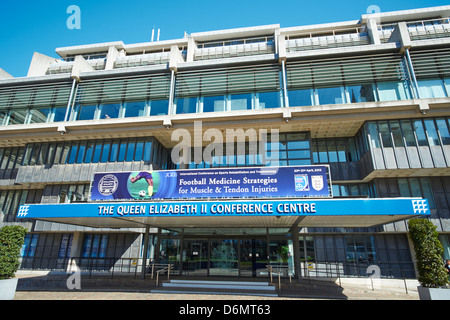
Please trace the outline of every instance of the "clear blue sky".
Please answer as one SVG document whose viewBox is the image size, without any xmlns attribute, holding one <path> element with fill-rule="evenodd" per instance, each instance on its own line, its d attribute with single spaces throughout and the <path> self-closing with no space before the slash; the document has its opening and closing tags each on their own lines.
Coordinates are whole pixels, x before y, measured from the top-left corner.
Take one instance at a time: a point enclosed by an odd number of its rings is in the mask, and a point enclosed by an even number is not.
<svg viewBox="0 0 450 320">
<path fill-rule="evenodd" d="M 353 20 L 358 20 L 370 5 L 376 5 L 384 12 L 445 5 L 449 4 L 447 0 L 291 0 L 189 0 L 179 1 L 99 0 L 93 1 L 79 0 L 41 1 L 11 0 L 0 0 L 0 67 L 15 77 L 26 76 L 33 53 L 37 52 L 57 58 L 54 48 L 67 46 L 115 41 L 122 41 L 127 44 L 151 41 L 152 28 L 161 29 L 160 40 L 165 40 L 182 38 L 185 30 L 187 33 L 271 24 L 279 24 L 284 27 Z M 67 29 L 66 22 L 71 15 L 65 12 L 70 5 L 77 5 L 81 10 L 81 30 Z"/>
</svg>

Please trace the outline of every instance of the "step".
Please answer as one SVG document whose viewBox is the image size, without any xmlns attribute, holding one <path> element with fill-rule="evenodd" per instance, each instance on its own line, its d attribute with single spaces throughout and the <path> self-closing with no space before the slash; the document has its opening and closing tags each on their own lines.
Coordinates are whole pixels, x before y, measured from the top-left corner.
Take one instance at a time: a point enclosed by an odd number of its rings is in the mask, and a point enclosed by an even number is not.
<svg viewBox="0 0 450 320">
<path fill-rule="evenodd" d="M 278 296 L 276 292 L 276 287 L 266 282 L 229 281 L 199 280 L 171 280 L 168 282 L 162 283 L 162 287 L 151 291 L 153 293 L 172 293 L 195 294 L 212 294 L 253 295 L 274 296 Z"/>
<path fill-rule="evenodd" d="M 270 285 L 266 282 L 253 282 L 231 281 L 219 281 L 197 280 L 172 280 L 169 282 L 163 283 L 162 285 L 163 287 L 194 288 L 198 288 L 221 289 L 229 289 L 250 290 L 254 290 L 275 291 L 275 287 Z"/>
</svg>

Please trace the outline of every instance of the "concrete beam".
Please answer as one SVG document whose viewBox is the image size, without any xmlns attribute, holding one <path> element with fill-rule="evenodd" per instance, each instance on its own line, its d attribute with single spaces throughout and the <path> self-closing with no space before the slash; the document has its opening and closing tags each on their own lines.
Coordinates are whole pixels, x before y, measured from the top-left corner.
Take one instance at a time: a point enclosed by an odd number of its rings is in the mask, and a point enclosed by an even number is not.
<svg viewBox="0 0 450 320">
<path fill-rule="evenodd" d="M 395 42 L 399 43 L 401 48 L 401 52 L 404 52 L 405 49 L 409 49 L 412 45 L 406 22 L 399 22 L 393 31 L 390 38 L 389 38 L 388 42 Z"/>
<path fill-rule="evenodd" d="M 28 72 L 27 77 L 31 77 L 40 76 L 46 75 L 48 69 L 51 64 L 57 62 L 58 60 L 54 58 L 41 54 L 37 52 L 34 52 Z"/>
<path fill-rule="evenodd" d="M 15 78 L 7 72 L 0 68 L 0 79 L 10 79 Z"/>
<path fill-rule="evenodd" d="M 114 46 L 110 46 L 108 50 L 107 56 L 106 59 L 105 70 L 110 70 L 114 69 L 114 65 L 116 60 L 119 55 L 119 50 Z"/>
<path fill-rule="evenodd" d="M 94 71 L 93 67 L 80 55 L 77 55 L 74 60 L 73 66 L 72 68 L 71 77 L 74 79 L 80 80 L 80 74 L 83 72 Z"/>
</svg>

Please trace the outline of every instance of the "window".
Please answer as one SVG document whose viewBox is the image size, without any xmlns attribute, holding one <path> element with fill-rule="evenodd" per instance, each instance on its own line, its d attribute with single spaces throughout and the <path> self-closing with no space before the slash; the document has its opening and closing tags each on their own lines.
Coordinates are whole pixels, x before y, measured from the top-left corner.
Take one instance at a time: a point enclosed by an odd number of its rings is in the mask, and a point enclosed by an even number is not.
<svg viewBox="0 0 450 320">
<path fill-rule="evenodd" d="M 39 235 L 37 234 L 29 234 L 29 233 L 25 235 L 24 243 L 21 250 L 20 255 L 22 257 L 34 257 L 35 255 L 37 245 L 39 237 Z"/>
<path fill-rule="evenodd" d="M 100 106 L 101 113 L 100 115 L 100 119 L 107 119 L 118 118 L 119 116 L 120 108 L 120 104 L 106 104 Z"/>
<path fill-rule="evenodd" d="M 316 94 L 318 95 L 319 103 L 320 105 L 333 104 L 340 104 L 344 103 L 344 100 L 342 87 L 336 87 L 332 88 L 320 88 L 316 89 Z"/>
<path fill-rule="evenodd" d="M 301 90 L 289 90 L 288 93 L 289 102 L 289 106 L 295 107 L 296 106 L 309 106 L 313 105 L 312 100 L 312 90 L 310 89 L 305 89 Z"/>
<path fill-rule="evenodd" d="M 140 102 L 128 102 L 124 103 L 125 109 L 124 117 L 138 117 L 146 115 L 145 114 L 146 101 L 142 101 Z"/>
<path fill-rule="evenodd" d="M 86 234 L 84 240 L 82 248 L 82 258 L 105 258 L 106 254 L 108 239 L 108 235 L 94 234 Z"/>
<path fill-rule="evenodd" d="M 177 104 L 176 113 L 179 114 L 192 113 L 196 113 L 197 109 L 197 98 L 195 97 L 191 97 L 189 98 L 181 98 L 177 99 Z"/>
<path fill-rule="evenodd" d="M 349 103 L 353 103 L 368 102 L 375 101 L 374 87 L 373 84 L 363 84 L 365 85 L 350 86 L 346 88 L 348 96 L 348 101 Z"/>
<path fill-rule="evenodd" d="M 212 112 L 225 111 L 225 96 L 210 96 L 206 97 L 203 97 L 203 112 Z"/>
<path fill-rule="evenodd" d="M 420 98 L 437 98 L 446 97 L 446 93 L 443 81 L 440 79 L 436 79 L 432 80 L 419 80 L 418 83 L 419 88 Z"/>
<path fill-rule="evenodd" d="M 278 108 L 281 107 L 281 100 L 280 93 L 278 92 L 262 92 L 258 93 L 258 104 L 260 109 L 274 108 Z"/>
<path fill-rule="evenodd" d="M 402 100 L 409 99 L 411 98 L 408 90 L 403 82 L 381 82 L 377 84 L 378 93 L 380 101 L 387 101 Z"/>
<path fill-rule="evenodd" d="M 252 108 L 252 95 L 250 94 L 239 94 L 237 95 L 230 95 L 230 109 L 231 111 L 242 110 L 251 110 Z"/>
<path fill-rule="evenodd" d="M 150 101 L 150 114 L 151 116 L 158 115 L 167 115 L 168 113 L 169 100 L 156 100 L 154 101 Z"/>
<path fill-rule="evenodd" d="M 86 106 L 79 106 L 78 117 L 77 115 L 77 120 L 90 120 L 95 119 L 95 113 L 97 109 L 97 106 L 95 105 L 88 105 Z"/>
</svg>

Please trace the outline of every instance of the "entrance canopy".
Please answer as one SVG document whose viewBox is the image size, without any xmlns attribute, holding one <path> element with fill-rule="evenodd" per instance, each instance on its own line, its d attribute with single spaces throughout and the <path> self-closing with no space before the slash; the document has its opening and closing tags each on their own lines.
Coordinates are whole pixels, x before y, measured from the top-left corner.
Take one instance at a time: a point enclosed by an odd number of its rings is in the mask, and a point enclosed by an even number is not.
<svg viewBox="0 0 450 320">
<path fill-rule="evenodd" d="M 307 227 L 369 227 L 393 222 L 419 216 L 428 216 L 430 212 L 427 200 L 420 198 L 388 198 L 384 199 L 320 199 L 250 200 L 195 201 L 131 202 L 99 202 L 64 204 L 32 204 L 19 206 L 18 218 L 34 219 L 85 226 L 103 228 L 140 228 L 147 226 L 169 229 L 180 228 L 274 228 Z"/>
</svg>

